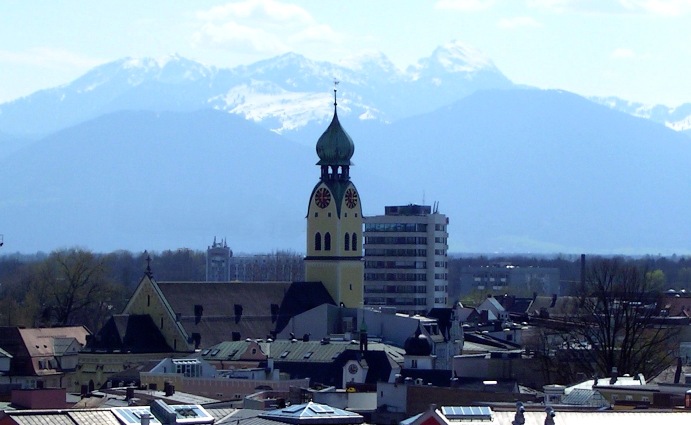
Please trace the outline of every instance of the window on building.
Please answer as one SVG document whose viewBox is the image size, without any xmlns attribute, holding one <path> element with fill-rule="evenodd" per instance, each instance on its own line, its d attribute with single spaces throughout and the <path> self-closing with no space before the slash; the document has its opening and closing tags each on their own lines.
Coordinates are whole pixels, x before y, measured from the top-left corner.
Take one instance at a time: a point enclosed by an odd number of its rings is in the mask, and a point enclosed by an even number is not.
<svg viewBox="0 0 691 425">
<path fill-rule="evenodd" d="M 352 236 L 352 250 L 355 251 L 357 250 L 357 237 L 356 233 L 353 233 Z"/>
<path fill-rule="evenodd" d="M 345 233 L 344 244 L 344 249 L 345 251 L 349 251 L 350 247 L 350 236 L 348 232 Z"/>
<path fill-rule="evenodd" d="M 331 247 L 331 237 L 329 232 L 326 232 L 324 236 L 324 250 L 326 251 L 330 251 Z"/>
<path fill-rule="evenodd" d="M 321 249 L 321 235 L 318 231 L 315 235 L 314 248 L 316 251 L 320 251 Z"/>
</svg>

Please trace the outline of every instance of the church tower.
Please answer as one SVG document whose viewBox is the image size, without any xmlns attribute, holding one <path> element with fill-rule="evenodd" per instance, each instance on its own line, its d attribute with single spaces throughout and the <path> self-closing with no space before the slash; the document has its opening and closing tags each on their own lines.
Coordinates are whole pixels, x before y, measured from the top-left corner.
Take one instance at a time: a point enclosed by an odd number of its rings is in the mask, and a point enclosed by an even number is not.
<svg viewBox="0 0 691 425">
<path fill-rule="evenodd" d="M 354 143 L 338 121 L 336 91 L 334 89 L 334 114 L 331 123 L 319 139 L 316 146 L 321 172 L 320 180 L 313 189 L 308 203 L 305 269 L 305 280 L 310 281 L 321 281 L 337 304 L 349 307 L 361 307 L 363 303 L 363 278 L 364 270 L 362 256 L 362 210 L 358 193 L 349 176 L 349 171 L 354 150 Z"/>
</svg>

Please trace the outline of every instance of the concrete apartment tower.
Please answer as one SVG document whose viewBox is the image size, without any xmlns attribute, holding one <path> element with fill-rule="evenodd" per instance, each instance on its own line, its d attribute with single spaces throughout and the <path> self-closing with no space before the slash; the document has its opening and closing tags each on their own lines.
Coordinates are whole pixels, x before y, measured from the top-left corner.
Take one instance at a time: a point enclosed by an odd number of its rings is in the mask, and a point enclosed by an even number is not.
<svg viewBox="0 0 691 425">
<path fill-rule="evenodd" d="M 348 307 L 361 307 L 363 303 L 362 218 L 362 210 L 358 193 L 350 179 L 349 170 L 352 164 L 350 160 L 354 152 L 354 143 L 339 122 L 337 114 L 336 90 L 334 90 L 334 114 L 331 123 L 319 139 L 316 146 L 321 171 L 321 175 L 309 198 L 307 217 L 305 272 L 305 281 L 321 281 L 336 303 Z"/>
<path fill-rule="evenodd" d="M 215 236 L 212 245 L 207 247 L 206 256 L 206 281 L 211 282 L 227 282 L 231 280 L 230 263 L 232 255 L 232 251 L 228 246 L 225 239 L 219 242 L 218 243 Z"/>
<path fill-rule="evenodd" d="M 396 307 L 397 312 L 412 314 L 426 314 L 433 308 L 449 306 L 448 289 L 448 235 L 447 228 L 449 221 L 445 215 L 438 212 L 437 207 L 410 204 L 403 206 L 386 206 L 384 215 L 365 217 L 364 242 L 365 255 L 364 296 L 365 305 Z"/>
</svg>

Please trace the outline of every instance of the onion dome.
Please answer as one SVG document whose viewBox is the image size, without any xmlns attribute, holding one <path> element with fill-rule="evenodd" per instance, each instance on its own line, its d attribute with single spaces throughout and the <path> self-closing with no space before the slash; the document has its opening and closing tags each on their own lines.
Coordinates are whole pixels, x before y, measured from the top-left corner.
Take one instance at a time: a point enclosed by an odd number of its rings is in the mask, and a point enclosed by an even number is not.
<svg viewBox="0 0 691 425">
<path fill-rule="evenodd" d="M 404 344 L 404 348 L 406 352 L 406 355 L 417 356 L 428 356 L 432 353 L 432 348 L 426 336 L 422 334 L 419 325 L 414 336 L 409 337 Z"/>
<path fill-rule="evenodd" d="M 319 139 L 316 146 L 316 150 L 320 160 L 317 164 L 318 165 L 351 166 L 350 160 L 354 153 L 354 144 L 351 138 L 342 127 L 338 119 L 336 108 L 337 103 L 334 101 L 334 115 L 330 124 Z"/>
</svg>

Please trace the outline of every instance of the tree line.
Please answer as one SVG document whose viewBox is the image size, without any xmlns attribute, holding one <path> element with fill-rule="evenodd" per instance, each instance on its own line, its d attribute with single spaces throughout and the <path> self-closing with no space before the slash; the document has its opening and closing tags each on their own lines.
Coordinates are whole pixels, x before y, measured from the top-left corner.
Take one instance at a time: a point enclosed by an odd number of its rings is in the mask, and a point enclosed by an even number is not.
<svg viewBox="0 0 691 425">
<path fill-rule="evenodd" d="M 206 251 L 184 249 L 134 253 L 123 250 L 102 254 L 79 248 L 55 250 L 49 254 L 41 253 L 30 255 L 7 255 L 0 257 L 0 326 L 46 327 L 84 325 L 93 332 L 97 331 L 111 315 L 120 313 L 149 266 L 155 279 L 159 281 L 204 281 L 206 277 Z M 304 278 L 301 255 L 286 251 L 280 251 L 270 254 L 250 257 L 243 261 L 243 281 L 298 280 Z"/>
</svg>

